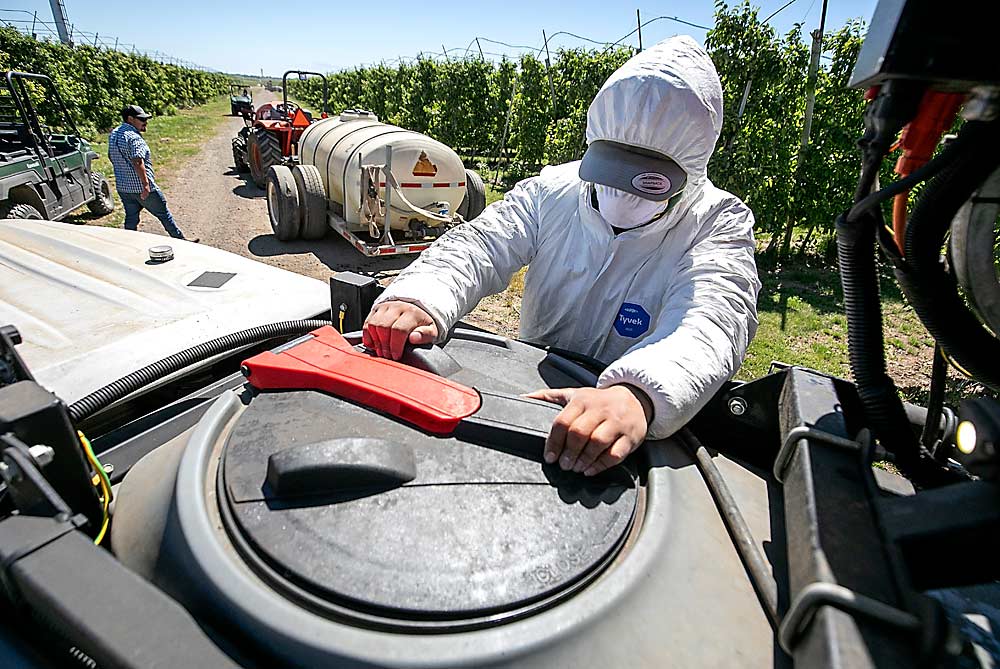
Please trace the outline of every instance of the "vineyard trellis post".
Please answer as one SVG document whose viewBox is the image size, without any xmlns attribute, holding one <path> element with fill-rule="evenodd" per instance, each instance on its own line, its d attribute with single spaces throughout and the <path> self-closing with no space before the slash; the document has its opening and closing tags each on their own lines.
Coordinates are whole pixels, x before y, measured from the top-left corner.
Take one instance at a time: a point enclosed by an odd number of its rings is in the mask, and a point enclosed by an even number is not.
<svg viewBox="0 0 1000 669">
<path fill-rule="evenodd" d="M 640 11 L 638 8 L 636 11 L 637 22 L 638 44 L 639 52 L 643 51 L 642 36 L 641 27 L 642 29 L 642 24 L 640 15 Z"/>
<path fill-rule="evenodd" d="M 809 68 L 806 86 L 806 104 L 803 122 L 803 127 L 793 175 L 792 192 L 797 192 L 802 171 L 802 164 L 806 158 L 810 138 L 820 58 L 821 54 L 828 0 L 823 0 L 819 28 L 811 33 L 812 43 Z M 779 255 L 784 258 L 789 252 L 792 235 L 796 219 L 794 208 L 789 208 Z M 811 223 L 810 228 L 815 224 Z"/>
<path fill-rule="evenodd" d="M 511 122 L 516 99 L 519 77 L 519 71 L 516 71 L 512 80 L 512 91 L 506 120 L 499 147 L 496 152 L 497 156 L 497 167 L 492 186 L 496 187 L 499 182 L 502 160 L 505 156 L 506 148 L 506 141 Z"/>
<path fill-rule="evenodd" d="M 547 38 L 544 28 L 543 30 L 543 39 L 545 51 L 546 53 L 545 64 L 549 87 L 551 104 L 550 111 L 553 119 L 555 118 L 556 110 L 554 87 L 550 66 L 550 56 Z"/>
</svg>

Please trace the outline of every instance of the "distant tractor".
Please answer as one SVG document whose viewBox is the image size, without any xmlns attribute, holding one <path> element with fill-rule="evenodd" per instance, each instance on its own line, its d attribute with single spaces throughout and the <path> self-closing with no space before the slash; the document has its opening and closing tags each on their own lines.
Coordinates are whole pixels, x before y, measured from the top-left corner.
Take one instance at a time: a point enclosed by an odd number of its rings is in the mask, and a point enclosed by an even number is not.
<svg viewBox="0 0 1000 669">
<path fill-rule="evenodd" d="M 231 115 L 236 116 L 244 116 L 247 114 L 253 114 L 254 110 L 252 102 L 252 95 L 246 85 L 235 84 L 230 84 L 230 93 Z"/>
<path fill-rule="evenodd" d="M 296 155 L 298 141 L 303 132 L 313 121 L 312 114 L 287 99 L 287 79 L 290 74 L 297 75 L 300 80 L 305 81 L 309 75 L 320 77 L 323 83 L 323 105 L 322 116 L 326 118 L 328 94 L 327 81 L 324 75 L 314 72 L 288 71 L 283 75 L 282 104 L 267 103 L 259 107 L 256 112 L 245 115 L 246 125 L 232 141 L 234 165 L 239 172 L 249 171 L 253 181 L 260 188 L 265 187 L 267 171 L 270 167 L 290 160 Z"/>
<path fill-rule="evenodd" d="M 320 239 L 331 227 L 367 256 L 417 253 L 427 248 L 434 240 L 456 224 L 477 217 L 486 206 L 485 187 L 477 172 L 466 169 L 453 149 L 425 135 L 380 122 L 373 113 L 349 109 L 338 116 L 319 120 L 304 130 L 298 140 L 298 161 L 290 166 L 275 164 L 268 169 L 266 189 L 270 223 L 278 240 Z"/>
<path fill-rule="evenodd" d="M 92 162 L 99 156 L 81 136 L 52 81 L 45 75 L 11 71 L 0 73 L 0 218 L 60 220 L 86 204 L 93 214 L 104 215 L 113 212 L 114 204 L 109 183 L 102 174 L 92 169 Z M 29 94 L 34 86 L 36 99 L 43 100 L 48 114 L 39 114 Z"/>
</svg>

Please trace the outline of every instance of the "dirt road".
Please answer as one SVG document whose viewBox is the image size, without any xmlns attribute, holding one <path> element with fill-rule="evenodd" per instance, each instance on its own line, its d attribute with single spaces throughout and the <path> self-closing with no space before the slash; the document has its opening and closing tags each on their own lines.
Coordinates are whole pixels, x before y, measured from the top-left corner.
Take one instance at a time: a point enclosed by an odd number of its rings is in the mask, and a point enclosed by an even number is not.
<svg viewBox="0 0 1000 669">
<path fill-rule="evenodd" d="M 202 150 L 186 167 L 172 175 L 171 184 L 165 191 L 170 207 L 179 226 L 188 237 L 200 237 L 203 243 L 322 280 L 339 271 L 356 271 L 381 278 L 393 275 L 412 261 L 412 257 L 368 258 L 359 253 L 345 241 L 331 234 L 319 241 L 280 242 L 273 236 L 268 220 L 265 192 L 254 185 L 248 174 L 238 174 L 233 166 L 231 140 L 243 126 L 243 118 L 232 117 L 226 119 L 215 136 L 209 138 Z M 259 105 L 272 100 L 273 94 L 260 90 L 255 92 L 254 104 Z M 145 216 L 141 228 L 157 232 L 157 222 Z"/>
</svg>

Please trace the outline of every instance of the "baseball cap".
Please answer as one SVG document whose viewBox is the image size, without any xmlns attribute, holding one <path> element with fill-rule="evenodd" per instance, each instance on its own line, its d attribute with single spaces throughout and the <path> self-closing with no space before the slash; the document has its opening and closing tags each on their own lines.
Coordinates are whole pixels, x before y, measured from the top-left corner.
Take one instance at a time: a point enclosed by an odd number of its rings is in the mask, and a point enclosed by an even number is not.
<svg viewBox="0 0 1000 669">
<path fill-rule="evenodd" d="M 152 117 L 152 115 L 147 113 L 138 105 L 127 105 L 122 111 L 123 116 L 127 117 L 129 116 L 143 120 L 145 120 Z"/>
<path fill-rule="evenodd" d="M 650 150 L 624 144 L 610 140 L 594 140 L 589 145 L 579 166 L 579 176 L 582 180 L 607 186 L 653 201 L 666 201 L 682 190 L 686 182 L 686 173 L 677 163 L 668 157 Z"/>
</svg>

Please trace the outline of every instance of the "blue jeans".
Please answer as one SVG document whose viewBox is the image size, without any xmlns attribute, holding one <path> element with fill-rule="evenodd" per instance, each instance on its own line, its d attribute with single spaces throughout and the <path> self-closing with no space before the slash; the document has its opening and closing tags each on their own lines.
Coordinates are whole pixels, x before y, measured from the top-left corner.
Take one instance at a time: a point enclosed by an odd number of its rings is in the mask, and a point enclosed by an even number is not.
<svg viewBox="0 0 1000 669">
<path fill-rule="evenodd" d="M 118 192 L 119 197 L 123 204 L 125 211 L 124 227 L 128 230 L 137 230 L 140 211 L 144 208 L 157 217 L 168 234 L 174 238 L 183 239 L 184 235 L 177 226 L 169 210 L 163 193 L 158 189 L 153 189 L 145 199 L 141 198 L 139 193 L 128 193 Z"/>
</svg>

